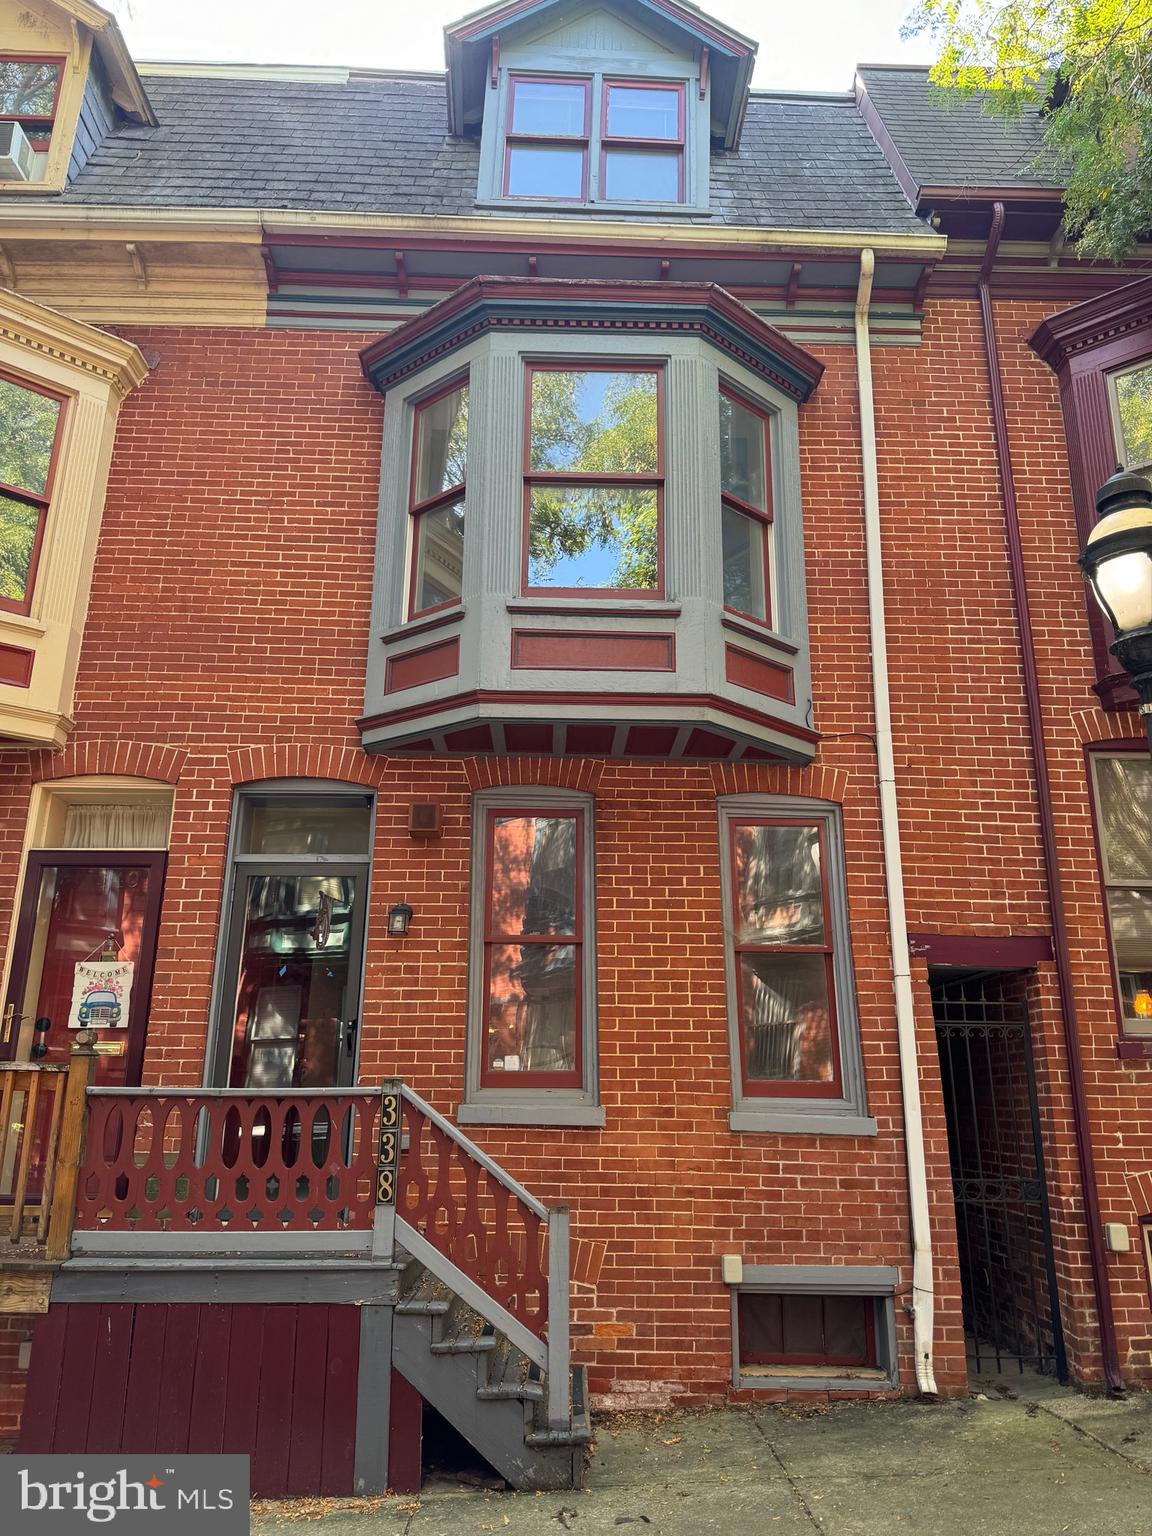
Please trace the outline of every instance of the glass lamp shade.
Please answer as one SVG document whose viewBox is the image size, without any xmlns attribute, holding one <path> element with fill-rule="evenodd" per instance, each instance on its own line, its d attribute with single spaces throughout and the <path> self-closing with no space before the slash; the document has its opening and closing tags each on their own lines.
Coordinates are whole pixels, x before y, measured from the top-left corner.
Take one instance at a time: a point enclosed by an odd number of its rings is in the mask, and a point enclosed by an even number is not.
<svg viewBox="0 0 1152 1536">
<path fill-rule="evenodd" d="M 1091 581 L 1098 602 L 1119 636 L 1152 625 L 1152 559 L 1145 551 L 1128 551 L 1104 559 L 1097 565 Z"/>
<path fill-rule="evenodd" d="M 1094 527 L 1081 557 L 1081 565 L 1099 604 L 1120 639 L 1136 631 L 1152 628 L 1152 507 L 1139 501 L 1111 509 Z"/>
</svg>

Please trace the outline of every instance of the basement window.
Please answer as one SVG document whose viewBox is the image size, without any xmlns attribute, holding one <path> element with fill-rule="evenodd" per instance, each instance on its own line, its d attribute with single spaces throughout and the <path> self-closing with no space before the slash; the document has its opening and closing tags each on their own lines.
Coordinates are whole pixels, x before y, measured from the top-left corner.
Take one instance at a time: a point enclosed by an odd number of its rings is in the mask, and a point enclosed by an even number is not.
<svg viewBox="0 0 1152 1536">
<path fill-rule="evenodd" d="M 739 1388 L 831 1389 L 885 1390 L 895 1383 L 894 1292 L 897 1275 L 893 1269 L 820 1267 L 745 1266 L 745 1282 L 733 1291 L 734 1384 Z"/>
</svg>

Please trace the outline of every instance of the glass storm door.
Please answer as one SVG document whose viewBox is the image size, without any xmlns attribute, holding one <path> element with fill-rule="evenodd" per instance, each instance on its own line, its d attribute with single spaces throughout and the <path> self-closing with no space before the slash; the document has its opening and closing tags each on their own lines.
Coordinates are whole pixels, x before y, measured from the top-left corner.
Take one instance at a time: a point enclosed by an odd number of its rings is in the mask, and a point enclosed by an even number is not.
<svg viewBox="0 0 1152 1536">
<path fill-rule="evenodd" d="M 354 1081 L 359 983 L 364 927 L 365 869 L 356 865 L 278 866 L 243 866 L 236 872 L 229 970 L 236 976 L 228 1086 L 259 1089 L 329 1087 Z"/>
<path fill-rule="evenodd" d="M 47 851 L 29 855 L 10 981 L 0 1032 L 0 1059 L 58 1064 L 67 1061 L 74 1032 L 83 1026 L 98 1034 L 96 1082 L 102 1086 L 137 1085 L 140 1081 L 166 855 L 160 852 L 103 854 Z"/>
</svg>

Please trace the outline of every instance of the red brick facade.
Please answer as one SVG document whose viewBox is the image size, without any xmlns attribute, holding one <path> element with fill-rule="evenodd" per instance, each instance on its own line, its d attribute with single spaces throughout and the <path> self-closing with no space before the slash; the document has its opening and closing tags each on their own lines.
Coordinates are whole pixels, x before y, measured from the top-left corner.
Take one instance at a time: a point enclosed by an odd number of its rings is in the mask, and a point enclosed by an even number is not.
<svg viewBox="0 0 1152 1536">
<path fill-rule="evenodd" d="M 365 1084 L 399 1073 L 450 1116 L 462 1096 L 472 791 L 493 783 L 561 784 L 596 794 L 599 1050 L 604 1130 L 475 1128 L 474 1137 L 545 1201 L 570 1203 L 577 1246 L 574 1342 L 595 1391 L 616 1400 L 691 1401 L 725 1392 L 732 1374 L 729 1305 L 718 1257 L 740 1251 L 748 1264 L 896 1264 L 901 1383 L 913 1382 L 906 1303 L 911 1278 L 901 1104 L 874 757 L 855 358 L 850 346 L 816 348 L 828 371 L 800 421 L 818 758 L 808 770 L 563 759 L 387 759 L 366 757 L 356 735 L 369 630 L 382 406 L 357 365 L 361 334 L 160 328 L 127 332 L 154 367 L 121 416 L 79 678 L 75 734 L 62 756 L 6 754 L 0 816 L 0 879 L 14 895 L 32 780 L 93 772 L 136 774 L 177 788 L 144 1081 L 200 1082 L 233 788 L 264 777 L 337 779 L 370 785 L 379 796 L 360 1069 Z M 911 931 L 997 936 L 1047 933 L 1048 915 L 978 309 L 974 301 L 930 301 L 921 344 L 874 352 L 897 765 Z M 1026 547 L 1083 1042 L 1105 1218 L 1133 1230 L 1133 1252 L 1109 1256 L 1121 1356 L 1129 1381 L 1152 1382 L 1152 1311 L 1135 1225 L 1152 1201 L 1151 1063 L 1120 1061 L 1085 771 L 1084 744 L 1135 735 L 1135 720 L 1095 712 L 1056 380 L 1025 345 L 1044 307 L 1002 302 L 996 306 Z M 732 1133 L 715 797 L 736 792 L 802 793 L 843 804 L 854 969 L 873 1138 Z M 1047 965 L 1031 989 L 1042 1111 L 1070 1365 L 1084 1382 L 1101 1379 L 1058 1008 Z M 938 1289 L 936 1380 L 943 1393 L 966 1384 L 948 1153 L 925 965 L 914 967 Z M 407 833 L 409 803 L 430 798 L 443 804 L 443 838 L 419 843 Z M 383 938 L 387 907 L 405 897 L 417 915 L 403 945 Z"/>
</svg>

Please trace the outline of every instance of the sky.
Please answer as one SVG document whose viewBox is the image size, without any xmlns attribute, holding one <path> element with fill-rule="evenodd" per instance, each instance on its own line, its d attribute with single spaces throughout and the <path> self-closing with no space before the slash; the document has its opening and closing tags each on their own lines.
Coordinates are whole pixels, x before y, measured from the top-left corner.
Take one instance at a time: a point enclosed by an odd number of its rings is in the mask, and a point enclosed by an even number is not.
<svg viewBox="0 0 1152 1536">
<path fill-rule="evenodd" d="M 442 69 L 443 63 L 442 28 L 479 6 L 479 0 L 323 0 L 211 0 L 104 0 L 119 16 L 131 52 L 137 60 L 205 60 L 252 63 L 321 64 L 375 68 Z M 761 43 L 753 85 L 784 90 L 849 90 L 855 64 L 863 62 L 931 62 L 929 41 L 901 42 L 898 29 L 913 0 L 704 0 L 703 9 Z"/>
</svg>

